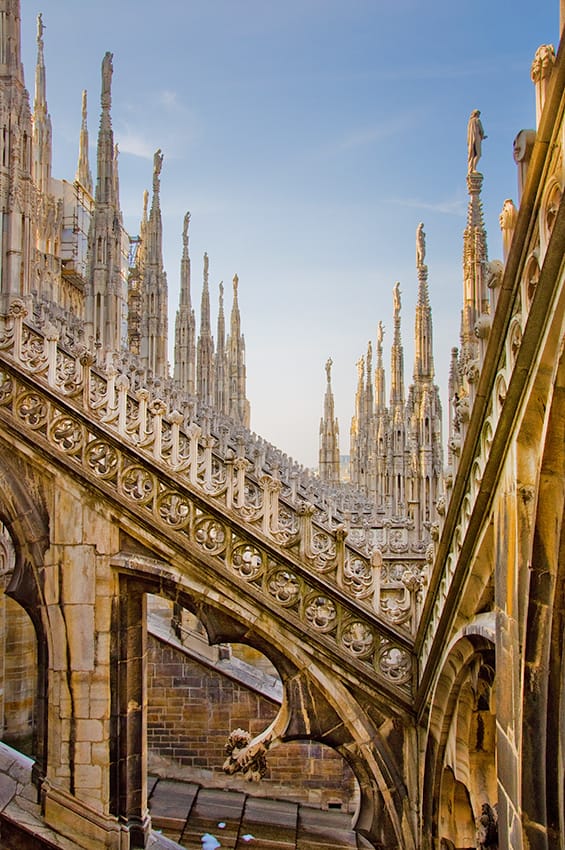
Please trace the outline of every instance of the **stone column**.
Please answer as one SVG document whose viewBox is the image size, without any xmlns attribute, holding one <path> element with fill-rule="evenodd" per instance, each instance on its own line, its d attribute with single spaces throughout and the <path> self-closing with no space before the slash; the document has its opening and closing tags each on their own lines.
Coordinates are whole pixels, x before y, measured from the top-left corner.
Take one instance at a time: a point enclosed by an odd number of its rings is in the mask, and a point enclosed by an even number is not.
<svg viewBox="0 0 565 850">
<path fill-rule="evenodd" d="M 517 497 L 516 488 L 511 484 L 512 472 L 508 467 L 506 473 L 507 491 L 500 494 L 494 520 L 495 602 L 497 619 L 496 648 L 496 745 L 497 760 L 499 835 L 504 837 L 506 850 L 522 850 L 522 829 L 520 803 L 520 787 L 521 662 L 516 650 L 520 645 L 520 583 L 523 579 L 525 564 L 523 560 L 528 541 L 522 538 L 527 522 L 528 507 Z"/>
<path fill-rule="evenodd" d="M 117 580 L 111 566 L 111 558 L 119 549 L 119 530 L 112 516 L 70 478 L 59 472 L 51 495 L 50 514 L 50 546 L 46 552 L 42 570 L 50 641 L 48 680 L 48 749 L 42 795 L 46 822 L 88 849 L 121 847 L 124 831 L 110 805 L 111 704 L 111 667 L 110 646 L 112 601 L 117 595 Z"/>
<path fill-rule="evenodd" d="M 145 847 L 150 828 L 150 820 L 147 808 L 147 751 L 146 746 L 147 690 L 146 682 L 147 666 L 146 595 L 139 583 L 123 576 L 120 581 L 120 592 L 118 606 L 118 641 L 117 698 L 116 702 L 118 743 L 117 752 L 117 799 L 119 819 L 128 825 L 131 848 Z"/>
</svg>

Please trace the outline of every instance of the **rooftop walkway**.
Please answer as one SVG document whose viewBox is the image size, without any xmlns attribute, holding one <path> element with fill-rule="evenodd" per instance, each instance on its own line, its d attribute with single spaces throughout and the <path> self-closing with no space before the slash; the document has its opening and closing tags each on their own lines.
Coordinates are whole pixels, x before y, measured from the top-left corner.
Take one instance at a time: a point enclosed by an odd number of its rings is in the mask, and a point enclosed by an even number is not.
<svg viewBox="0 0 565 850">
<path fill-rule="evenodd" d="M 305 850 L 367 850 L 371 847 L 364 839 L 358 838 L 351 828 L 351 815 L 338 811 L 322 810 L 289 801 L 253 797 L 240 791 L 204 788 L 196 784 L 167 779 L 152 778 L 149 782 L 149 804 L 153 828 L 189 850 Z"/>
</svg>

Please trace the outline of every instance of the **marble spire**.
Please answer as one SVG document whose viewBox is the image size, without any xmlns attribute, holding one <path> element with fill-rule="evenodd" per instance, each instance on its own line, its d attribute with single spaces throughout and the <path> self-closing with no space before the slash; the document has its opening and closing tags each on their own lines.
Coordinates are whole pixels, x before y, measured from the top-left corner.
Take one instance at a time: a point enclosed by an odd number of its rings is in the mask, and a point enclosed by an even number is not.
<svg viewBox="0 0 565 850">
<path fill-rule="evenodd" d="M 326 388 L 324 400 L 324 412 L 321 418 L 319 432 L 320 437 L 319 450 L 319 475 L 322 480 L 332 485 L 339 483 L 340 475 L 339 430 L 338 420 L 335 415 L 334 399 L 331 381 L 331 368 L 333 364 L 332 358 L 328 358 L 325 365 L 326 375 Z"/>
<path fill-rule="evenodd" d="M 75 176 L 75 180 L 92 196 L 93 186 L 92 174 L 90 169 L 88 149 L 87 109 L 87 93 L 84 89 L 82 93 L 81 126 L 79 141 L 79 152 L 77 168 Z"/>
<path fill-rule="evenodd" d="M 174 377 L 177 388 L 191 396 L 195 393 L 196 358 L 195 341 L 195 316 L 191 300 L 191 267 L 189 251 L 189 234 L 190 212 L 187 212 L 184 217 L 182 237 L 183 246 L 180 270 L 180 293 L 179 304 L 176 316 L 175 329 Z"/>
</svg>

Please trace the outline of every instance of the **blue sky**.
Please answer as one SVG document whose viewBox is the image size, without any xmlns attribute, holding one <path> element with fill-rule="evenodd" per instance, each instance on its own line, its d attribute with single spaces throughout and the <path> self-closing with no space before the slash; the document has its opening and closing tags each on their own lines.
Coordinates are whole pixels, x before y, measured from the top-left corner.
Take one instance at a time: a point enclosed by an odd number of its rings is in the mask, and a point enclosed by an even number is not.
<svg viewBox="0 0 565 850">
<path fill-rule="evenodd" d="M 192 299 L 199 314 L 203 251 L 209 254 L 213 304 L 222 279 L 231 305 L 231 278 L 238 272 L 252 428 L 307 466 L 317 463 L 319 421 L 323 405 L 326 358 L 333 357 L 333 383 L 343 453 L 348 453 L 357 364 L 381 319 L 385 326 L 385 357 L 388 364 L 392 324 L 392 287 L 400 280 L 407 387 L 412 375 L 414 308 L 416 295 L 415 230 L 421 220 L 425 225 L 437 379 L 446 408 L 446 382 L 451 347 L 458 344 L 461 291 L 461 249 L 466 210 L 466 126 L 471 109 L 479 108 L 487 135 L 479 168 L 484 174 L 483 200 L 490 258 L 501 257 L 498 217 L 505 197 L 518 198 L 512 142 L 519 129 L 535 126 L 534 92 L 529 70 L 536 48 L 543 43 L 558 44 L 558 0 L 519 0 L 284 0 L 111 0 L 22 0 L 22 39 L 26 83 L 33 99 L 37 12 L 43 12 L 48 104 L 53 124 L 53 175 L 72 181 L 76 167 L 82 88 L 88 91 L 91 164 L 94 170 L 100 96 L 100 65 L 106 50 L 114 53 L 112 118 L 120 153 L 120 191 L 126 229 L 138 233 L 143 190 L 151 187 L 153 152 L 160 147 L 164 155 L 161 192 L 170 305 L 169 342 L 173 340 L 184 212 L 191 210 Z"/>
</svg>

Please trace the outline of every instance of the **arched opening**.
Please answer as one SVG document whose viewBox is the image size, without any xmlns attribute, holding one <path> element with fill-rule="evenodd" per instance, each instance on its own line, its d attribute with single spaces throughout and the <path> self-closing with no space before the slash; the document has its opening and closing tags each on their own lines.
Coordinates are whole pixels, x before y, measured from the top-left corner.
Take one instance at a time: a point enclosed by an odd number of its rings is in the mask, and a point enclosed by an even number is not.
<svg viewBox="0 0 565 850">
<path fill-rule="evenodd" d="M 423 847 L 467 849 L 490 844 L 478 844 L 487 835 L 492 845 L 498 831 L 496 755 L 496 692 L 494 643 L 484 633 L 490 629 L 484 621 L 468 626 L 452 645 L 445 659 L 430 720 L 423 791 Z"/>
<path fill-rule="evenodd" d="M 37 710 L 37 641 L 34 627 L 25 610 L 5 593 L 15 568 L 15 553 L 12 540 L 4 524 L 0 522 L 0 683 L 0 725 L 2 741 L 29 756 L 35 756 L 35 734 Z"/>
<path fill-rule="evenodd" d="M 211 790 L 230 792 L 236 805 L 238 800 L 271 800 L 274 820 L 293 805 L 298 814 L 304 808 L 343 813 L 342 823 L 348 828 L 359 801 L 359 788 L 353 772 L 343 757 L 330 747 L 313 740 L 290 741 L 269 749 L 260 776 L 251 781 L 249 776 L 241 773 L 227 774 L 223 768 L 227 755 L 226 748 L 231 735 L 240 732 L 252 738 L 264 731 L 279 713 L 283 695 L 282 682 L 276 669 L 265 655 L 247 644 L 233 643 L 209 644 L 203 623 L 192 613 L 160 597 L 148 595 L 147 707 L 148 785 L 149 803 L 154 826 L 167 830 L 167 819 L 164 815 L 164 801 L 173 789 L 179 801 L 176 821 L 183 821 L 186 839 L 191 834 L 185 796 L 196 794 L 190 805 L 200 806 L 199 829 L 203 829 L 206 794 Z M 178 823 L 168 830 L 169 837 L 179 840 L 181 834 Z"/>
</svg>

